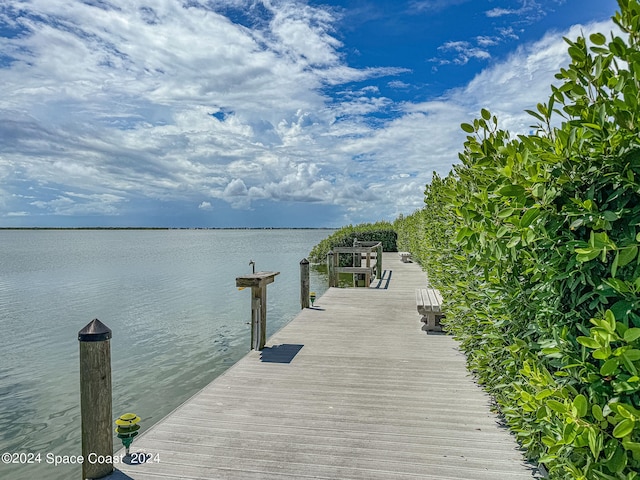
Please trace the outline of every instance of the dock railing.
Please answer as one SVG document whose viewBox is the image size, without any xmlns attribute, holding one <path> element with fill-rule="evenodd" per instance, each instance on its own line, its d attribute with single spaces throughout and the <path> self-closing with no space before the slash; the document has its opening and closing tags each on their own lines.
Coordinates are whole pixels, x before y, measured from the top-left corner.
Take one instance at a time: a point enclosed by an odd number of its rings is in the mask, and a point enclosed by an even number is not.
<svg viewBox="0 0 640 480">
<path fill-rule="evenodd" d="M 354 247 L 335 247 L 327 254 L 327 262 L 329 277 L 329 287 L 338 287 L 339 273 L 349 273 L 354 275 L 354 285 L 358 286 L 358 280 L 363 277 L 364 287 L 369 287 L 371 283 L 371 279 L 376 276 L 380 278 L 382 271 L 382 242 L 364 242 L 354 241 Z M 340 266 L 340 255 L 348 255 L 353 256 L 352 266 Z M 375 254 L 375 265 L 371 265 L 374 258 L 373 254 Z M 362 260 L 364 256 L 365 266 L 362 266 Z"/>
</svg>

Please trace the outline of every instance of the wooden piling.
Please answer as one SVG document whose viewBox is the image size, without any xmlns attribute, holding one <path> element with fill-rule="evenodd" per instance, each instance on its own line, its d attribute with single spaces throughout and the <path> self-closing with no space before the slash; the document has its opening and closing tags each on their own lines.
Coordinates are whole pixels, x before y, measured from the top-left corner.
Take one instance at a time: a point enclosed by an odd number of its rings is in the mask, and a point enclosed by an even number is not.
<svg viewBox="0 0 640 480">
<path fill-rule="evenodd" d="M 337 273 L 335 269 L 334 255 L 334 251 L 329 251 L 327 255 L 327 264 L 329 280 L 329 287 L 337 287 L 338 285 L 337 277 Z M 336 256 L 339 258 L 339 255 Z"/>
<path fill-rule="evenodd" d="M 257 272 L 245 276 L 236 278 L 236 287 L 251 287 L 251 348 L 255 350 L 262 350 L 266 343 L 266 325 L 267 303 L 267 297 L 266 293 L 267 285 L 273 282 L 275 277 L 280 272 Z"/>
<path fill-rule="evenodd" d="M 82 454 L 83 458 L 82 473 L 82 479 L 95 479 L 103 477 L 111 473 L 113 469 L 112 393 L 110 343 L 112 331 L 96 318 L 80 330 L 78 334 L 80 353 L 80 386 L 81 420 Z"/>
<path fill-rule="evenodd" d="M 310 266 L 309 261 L 305 258 L 303 258 L 300 263 L 300 295 L 301 309 L 309 308 L 310 304 Z"/>
</svg>

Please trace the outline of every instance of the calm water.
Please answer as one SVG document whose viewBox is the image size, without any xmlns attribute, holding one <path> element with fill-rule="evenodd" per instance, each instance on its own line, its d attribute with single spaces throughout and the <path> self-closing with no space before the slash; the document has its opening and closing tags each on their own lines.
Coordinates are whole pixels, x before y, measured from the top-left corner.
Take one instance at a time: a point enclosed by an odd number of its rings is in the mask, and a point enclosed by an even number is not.
<svg viewBox="0 0 640 480">
<path fill-rule="evenodd" d="M 52 466 L 46 462 L 46 455 L 80 455 L 78 331 L 96 317 L 114 331 L 111 343 L 114 418 L 130 410 L 141 416 L 143 431 L 178 406 L 249 351 L 250 290 L 237 291 L 234 278 L 250 272 L 249 259 L 256 261 L 256 269 L 282 272 L 268 288 L 268 336 L 286 324 L 299 312 L 299 263 L 315 244 L 332 232 L 325 230 L 236 230 L 0 231 L 0 452 L 40 452 L 42 463 L 29 465 L 0 465 L 0 478 L 23 479 L 62 479 L 80 477 L 78 466 Z M 326 289 L 327 279 L 312 269 L 311 288 L 320 296 Z"/>
</svg>

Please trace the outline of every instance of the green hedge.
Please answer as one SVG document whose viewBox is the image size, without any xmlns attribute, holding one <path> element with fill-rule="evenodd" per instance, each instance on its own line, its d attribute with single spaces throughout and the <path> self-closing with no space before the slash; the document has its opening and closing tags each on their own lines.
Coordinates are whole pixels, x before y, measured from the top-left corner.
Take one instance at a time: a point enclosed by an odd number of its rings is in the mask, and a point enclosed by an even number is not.
<svg viewBox="0 0 640 480">
<path fill-rule="evenodd" d="M 397 251 L 397 234 L 392 224 L 388 222 L 381 221 L 381 222 L 344 226 L 323 240 L 313 248 L 309 255 L 310 262 L 315 263 L 322 263 L 326 262 L 326 256 L 329 251 L 335 247 L 342 246 L 352 246 L 354 239 L 361 241 L 382 241 L 383 251 Z"/>
<path fill-rule="evenodd" d="M 640 40 L 640 6 L 636 0 L 619 0 L 620 11 L 614 17 L 625 37 L 596 34 L 568 42 L 571 64 L 559 72 L 549 101 L 529 112 L 536 121 L 535 134 L 515 136 L 497 127 L 497 118 L 484 108 L 479 119 L 461 126 L 468 135 L 459 163 L 445 179 L 435 176 L 425 193 L 425 208 L 395 222 L 401 248 L 409 248 L 426 268 L 431 282 L 443 291 L 447 311 L 446 328 L 460 340 L 472 371 L 496 400 L 509 425 L 531 458 L 545 464 L 552 479 L 635 479 L 640 471 Z"/>
</svg>

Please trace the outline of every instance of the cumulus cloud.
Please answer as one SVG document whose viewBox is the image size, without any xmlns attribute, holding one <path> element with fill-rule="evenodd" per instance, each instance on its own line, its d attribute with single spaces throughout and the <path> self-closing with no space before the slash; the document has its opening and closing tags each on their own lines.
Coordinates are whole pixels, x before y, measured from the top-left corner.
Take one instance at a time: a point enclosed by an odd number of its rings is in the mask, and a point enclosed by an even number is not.
<svg viewBox="0 0 640 480">
<path fill-rule="evenodd" d="M 396 103 L 381 92 L 384 84 L 393 89 L 409 89 L 411 85 L 395 76 L 408 70 L 398 67 L 354 69 L 345 63 L 341 42 L 333 30 L 336 12 L 330 9 L 290 2 L 252 2 L 240 0 L 213 2 L 158 0 L 150 6 L 123 3 L 34 0 L 27 2 L 12 0 L 0 7 L 0 21 L 10 22 L 15 35 L 0 37 L 0 68 L 4 89 L 0 101 L 0 216 L 59 215 L 121 215 L 140 201 L 179 202 L 203 213 L 226 202 L 237 209 L 251 209 L 256 203 L 275 202 L 333 205 L 348 213 L 348 221 L 390 218 L 422 206 L 422 189 L 434 170 L 443 176 L 456 161 L 464 136 L 458 125 L 478 115 L 480 108 L 491 108 L 506 126 L 520 132 L 531 122 L 522 111 L 546 99 L 553 74 L 568 61 L 561 35 L 576 35 L 576 31 L 558 33 L 516 51 L 506 61 L 490 66 L 466 86 L 425 102 Z M 476 43 L 452 42 L 442 47 L 458 62 L 489 59 L 491 42 L 515 33 L 505 31 L 503 37 L 478 37 Z M 414 8 L 443 8 L 443 1 L 414 2 Z M 387 76 L 379 89 L 371 80 Z M 609 23 L 596 26 L 605 31 Z"/>
</svg>

